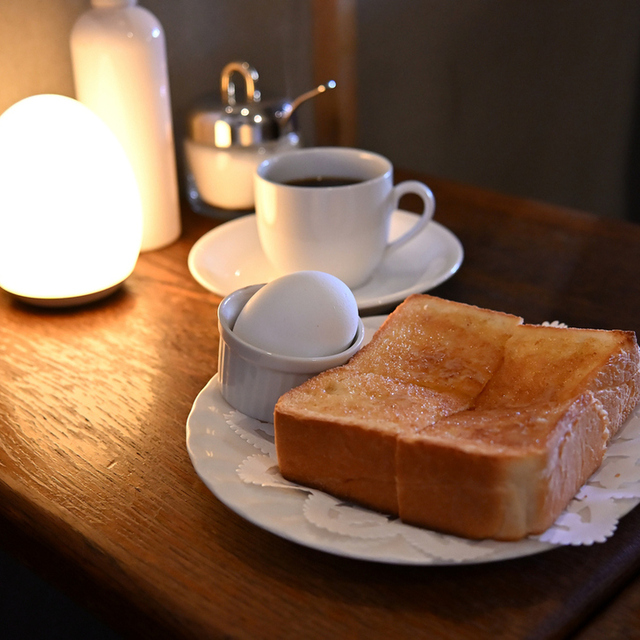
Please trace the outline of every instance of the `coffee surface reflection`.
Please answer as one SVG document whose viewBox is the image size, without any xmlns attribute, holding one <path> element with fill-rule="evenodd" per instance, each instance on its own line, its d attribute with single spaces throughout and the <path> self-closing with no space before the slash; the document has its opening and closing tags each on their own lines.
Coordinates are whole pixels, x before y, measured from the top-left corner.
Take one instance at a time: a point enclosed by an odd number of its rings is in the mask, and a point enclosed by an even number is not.
<svg viewBox="0 0 640 640">
<path fill-rule="evenodd" d="M 348 186 L 364 182 L 364 180 L 337 176 L 316 176 L 318 177 L 300 178 L 285 181 L 283 184 L 290 186 L 307 187 L 329 187 Z"/>
</svg>

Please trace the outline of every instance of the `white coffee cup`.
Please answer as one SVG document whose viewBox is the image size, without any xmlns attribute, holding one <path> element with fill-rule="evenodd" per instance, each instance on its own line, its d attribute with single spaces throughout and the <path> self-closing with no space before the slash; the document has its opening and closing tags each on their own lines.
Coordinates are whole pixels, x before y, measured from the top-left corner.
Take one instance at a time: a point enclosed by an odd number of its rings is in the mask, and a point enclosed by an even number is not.
<svg viewBox="0 0 640 640">
<path fill-rule="evenodd" d="M 258 233 L 264 253 L 279 275 L 302 270 L 324 271 L 341 279 L 352 289 L 363 285 L 371 276 L 383 258 L 413 238 L 429 224 L 435 211 L 435 199 L 430 189 L 419 181 L 406 181 L 394 186 L 392 162 L 379 154 L 351 148 L 335 147 L 317 147 L 293 151 L 267 159 L 258 166 L 255 177 L 255 202 Z M 390 218 L 404 194 L 416 194 L 424 201 L 424 211 L 410 230 L 394 241 L 389 240 Z M 352 182 L 336 186 L 324 186 L 333 178 Z M 314 186 L 308 186 L 306 181 L 314 181 Z"/>
</svg>

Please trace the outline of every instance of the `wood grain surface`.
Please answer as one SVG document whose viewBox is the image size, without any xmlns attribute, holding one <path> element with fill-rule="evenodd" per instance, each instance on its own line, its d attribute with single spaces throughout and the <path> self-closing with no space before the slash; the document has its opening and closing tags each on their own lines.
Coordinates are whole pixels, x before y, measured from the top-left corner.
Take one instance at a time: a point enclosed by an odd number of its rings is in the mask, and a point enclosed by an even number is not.
<svg viewBox="0 0 640 640">
<path fill-rule="evenodd" d="M 194 472 L 185 447 L 185 422 L 195 397 L 217 370 L 216 307 L 221 299 L 205 290 L 188 274 L 187 255 L 194 241 L 217 223 L 184 208 L 184 236 L 172 246 L 141 256 L 134 273 L 116 295 L 90 306 L 68 310 L 44 310 L 26 306 L 0 291 L 0 543 L 128 636 L 202 638 L 456 638 L 463 639 L 560 638 L 579 631 L 587 633 L 591 620 L 606 625 L 607 609 L 640 569 L 640 510 L 631 511 L 609 542 L 591 547 L 563 548 L 526 558 L 481 565 L 450 567 L 406 567 L 382 565 L 335 557 L 288 542 L 249 524 L 217 501 Z M 465 263 L 453 278 L 433 291 L 437 295 L 521 315 L 529 322 L 559 320 L 575 326 L 640 330 L 640 227 L 431 179 L 437 202 L 436 219 L 460 237 L 465 249 Z"/>
</svg>

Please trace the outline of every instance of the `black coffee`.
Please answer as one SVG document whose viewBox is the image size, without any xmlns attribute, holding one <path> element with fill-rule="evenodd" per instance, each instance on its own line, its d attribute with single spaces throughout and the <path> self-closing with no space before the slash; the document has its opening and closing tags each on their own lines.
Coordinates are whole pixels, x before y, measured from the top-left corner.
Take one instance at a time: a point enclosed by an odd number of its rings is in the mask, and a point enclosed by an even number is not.
<svg viewBox="0 0 640 640">
<path fill-rule="evenodd" d="M 316 177 L 302 178 L 287 181 L 283 183 L 290 186 L 309 187 L 330 187 L 347 186 L 357 184 L 363 182 L 363 180 L 359 179 L 341 177 L 321 176 Z"/>
</svg>

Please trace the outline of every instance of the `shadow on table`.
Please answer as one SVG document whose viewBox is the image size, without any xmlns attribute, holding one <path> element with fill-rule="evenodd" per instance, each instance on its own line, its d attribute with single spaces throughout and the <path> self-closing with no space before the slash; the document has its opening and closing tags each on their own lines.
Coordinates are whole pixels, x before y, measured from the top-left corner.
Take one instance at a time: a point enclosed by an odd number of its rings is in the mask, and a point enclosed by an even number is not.
<svg viewBox="0 0 640 640">
<path fill-rule="evenodd" d="M 91 614 L 5 553 L 0 552 L 0 618 L 2 622 L 2 637 L 8 640 L 19 640 L 23 639 L 36 640 L 73 640 L 77 638 L 90 638 L 94 640 L 118 640 L 120 637 Z"/>
</svg>

